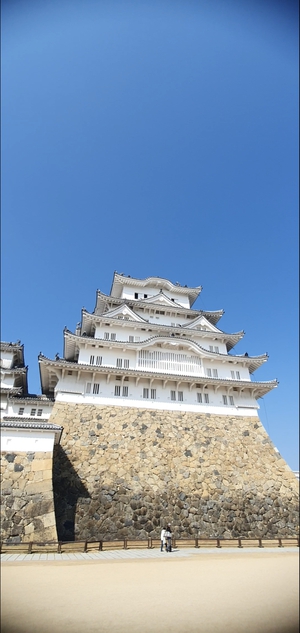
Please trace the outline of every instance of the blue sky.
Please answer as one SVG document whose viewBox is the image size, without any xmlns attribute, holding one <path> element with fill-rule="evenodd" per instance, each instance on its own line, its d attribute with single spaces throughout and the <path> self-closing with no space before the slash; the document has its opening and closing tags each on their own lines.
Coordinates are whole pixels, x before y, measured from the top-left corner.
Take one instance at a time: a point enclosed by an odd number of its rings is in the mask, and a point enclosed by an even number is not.
<svg viewBox="0 0 300 633">
<path fill-rule="evenodd" d="M 64 325 L 73 331 L 83 306 L 93 311 L 97 287 L 108 294 L 114 270 L 142 278 L 156 274 L 184 284 L 204 286 L 195 308 L 226 310 L 218 326 L 226 332 L 245 330 L 245 336 L 235 349 L 236 353 L 269 354 L 269 361 L 253 375 L 257 380 L 279 379 L 279 387 L 259 401 L 261 420 L 278 449 L 293 469 L 298 469 L 298 47 L 297 2 L 199 0 L 166 2 L 73 0 L 11 1 L 2 3 L 2 340 L 24 342 L 30 392 L 40 392 L 37 357 L 40 351 L 51 358 L 62 349 Z"/>
</svg>

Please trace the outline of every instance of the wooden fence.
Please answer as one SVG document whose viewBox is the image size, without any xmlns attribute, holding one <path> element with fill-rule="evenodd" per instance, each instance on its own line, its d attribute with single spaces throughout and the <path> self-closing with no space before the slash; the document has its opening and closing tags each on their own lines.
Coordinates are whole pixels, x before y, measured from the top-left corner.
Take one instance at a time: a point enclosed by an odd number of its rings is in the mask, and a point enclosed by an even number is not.
<svg viewBox="0 0 300 633">
<path fill-rule="evenodd" d="M 154 539 L 149 537 L 148 539 L 137 540 L 125 538 L 121 540 L 75 541 L 24 542 L 19 544 L 15 544 L 4 541 L 0 543 L 0 549 L 1 553 L 17 552 L 24 553 L 36 553 L 51 552 L 62 553 L 103 551 L 121 549 L 151 549 L 160 548 L 161 543 L 159 539 Z M 192 548 L 239 548 L 256 547 L 260 548 L 271 547 L 299 547 L 299 537 L 291 538 L 276 538 L 272 539 L 258 538 L 249 539 L 241 538 L 229 539 L 217 538 L 202 538 L 198 538 L 172 539 L 172 545 L 173 549 Z"/>
</svg>

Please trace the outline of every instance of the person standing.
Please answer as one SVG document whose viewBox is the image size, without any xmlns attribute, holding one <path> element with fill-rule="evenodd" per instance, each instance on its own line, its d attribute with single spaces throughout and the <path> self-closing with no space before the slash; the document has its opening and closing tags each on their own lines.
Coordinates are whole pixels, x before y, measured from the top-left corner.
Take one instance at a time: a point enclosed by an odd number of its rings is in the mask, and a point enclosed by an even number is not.
<svg viewBox="0 0 300 633">
<path fill-rule="evenodd" d="M 171 552 L 172 550 L 172 537 L 171 526 L 172 525 L 168 524 L 165 535 L 166 540 L 167 544 L 167 552 Z"/>
<path fill-rule="evenodd" d="M 162 528 L 161 533 L 161 549 L 160 551 L 162 552 L 164 548 L 164 547 L 166 544 L 166 529 L 164 528 Z"/>
</svg>

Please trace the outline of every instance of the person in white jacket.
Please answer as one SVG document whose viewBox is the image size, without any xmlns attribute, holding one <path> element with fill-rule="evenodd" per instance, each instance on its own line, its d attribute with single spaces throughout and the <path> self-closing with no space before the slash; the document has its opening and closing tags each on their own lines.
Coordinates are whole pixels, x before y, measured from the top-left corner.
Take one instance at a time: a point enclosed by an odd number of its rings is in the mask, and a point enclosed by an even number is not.
<svg viewBox="0 0 300 633">
<path fill-rule="evenodd" d="M 167 545 L 166 540 L 166 529 L 164 528 L 162 528 L 161 533 L 161 553 L 163 550 L 165 546 L 165 549 Z"/>
</svg>

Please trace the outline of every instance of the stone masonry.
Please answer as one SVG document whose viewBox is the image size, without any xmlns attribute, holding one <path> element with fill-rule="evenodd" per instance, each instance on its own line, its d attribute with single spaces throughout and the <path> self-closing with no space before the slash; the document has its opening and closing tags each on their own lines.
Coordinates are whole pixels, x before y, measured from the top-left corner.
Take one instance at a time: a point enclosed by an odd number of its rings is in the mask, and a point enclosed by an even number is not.
<svg viewBox="0 0 300 633">
<path fill-rule="evenodd" d="M 21 452 L 1 452 L 1 539 L 7 540 L 11 543 L 20 543 L 24 541 L 57 541 L 57 536 L 53 497 L 52 474 L 52 452 Z"/>
<path fill-rule="evenodd" d="M 59 539 L 103 539 L 159 537 L 161 525 L 171 522 L 175 537 L 262 537 L 266 538 L 296 536 L 298 529 L 298 480 L 274 447 L 258 418 L 220 416 L 207 414 L 76 404 L 66 404 L 55 402 L 50 421 L 64 427 L 61 444 L 54 449 L 54 493 L 58 535 Z"/>
</svg>

